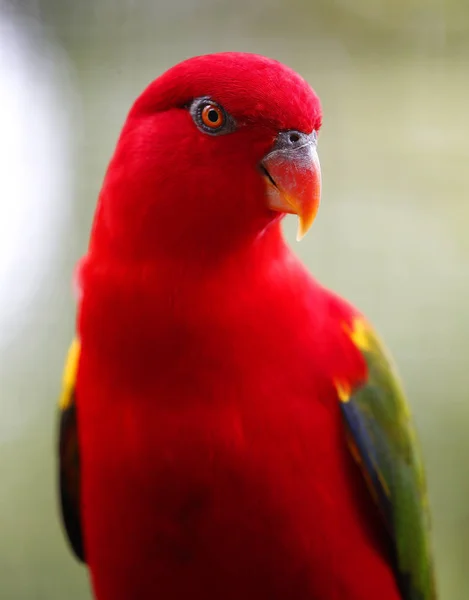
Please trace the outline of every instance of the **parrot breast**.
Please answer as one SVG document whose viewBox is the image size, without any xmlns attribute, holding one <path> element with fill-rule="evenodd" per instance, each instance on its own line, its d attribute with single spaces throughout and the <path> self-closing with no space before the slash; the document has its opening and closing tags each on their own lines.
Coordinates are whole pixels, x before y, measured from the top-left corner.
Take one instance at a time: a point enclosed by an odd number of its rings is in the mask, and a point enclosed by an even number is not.
<svg viewBox="0 0 469 600">
<path fill-rule="evenodd" d="M 341 321 L 350 317 L 350 309 L 313 281 L 284 245 L 228 263 L 212 274 L 178 272 L 171 266 L 160 265 L 158 273 L 103 266 L 92 260 L 82 270 L 83 293 L 79 324 L 82 351 L 77 380 L 79 434 L 82 457 L 82 500 L 86 552 L 97 600 L 220 600 L 377 600 L 400 600 L 390 563 L 387 535 L 366 486 L 347 447 L 334 380 L 362 376 L 364 364 L 341 330 Z"/>
</svg>

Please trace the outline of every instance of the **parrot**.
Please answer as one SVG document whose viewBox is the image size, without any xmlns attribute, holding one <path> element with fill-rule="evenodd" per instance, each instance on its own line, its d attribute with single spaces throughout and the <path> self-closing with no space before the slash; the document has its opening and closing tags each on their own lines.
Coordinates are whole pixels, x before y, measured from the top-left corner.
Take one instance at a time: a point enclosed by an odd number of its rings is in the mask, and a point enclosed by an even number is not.
<svg viewBox="0 0 469 600">
<path fill-rule="evenodd" d="M 87 251 L 74 271 L 77 294 L 76 332 L 65 363 L 59 409 L 57 440 L 57 486 L 62 524 L 74 554 L 88 569 L 93 597 L 102 600 L 437 600 L 425 466 L 413 419 L 394 362 L 370 321 L 353 305 L 315 280 L 285 238 L 281 226 L 286 214 L 298 217 L 298 240 L 310 229 L 318 210 L 321 193 L 318 136 L 322 121 L 321 102 L 310 84 L 294 70 L 273 59 L 245 52 L 224 52 L 188 58 L 158 76 L 135 100 L 123 125 L 98 198 Z"/>
</svg>

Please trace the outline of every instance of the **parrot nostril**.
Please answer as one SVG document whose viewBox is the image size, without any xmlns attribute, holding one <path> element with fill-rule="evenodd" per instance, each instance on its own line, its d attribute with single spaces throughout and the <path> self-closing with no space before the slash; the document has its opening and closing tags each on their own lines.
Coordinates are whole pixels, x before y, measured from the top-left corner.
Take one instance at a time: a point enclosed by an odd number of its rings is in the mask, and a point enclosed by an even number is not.
<svg viewBox="0 0 469 600">
<path fill-rule="evenodd" d="M 278 150 L 282 151 L 293 150 L 299 149 L 306 145 L 313 142 L 311 135 L 305 133 L 298 130 L 291 129 L 286 131 L 280 131 L 277 137 L 274 145 L 273 150 Z"/>
<path fill-rule="evenodd" d="M 299 141 L 300 137 L 298 133 L 292 132 L 289 137 L 290 142 L 293 144 Z"/>
</svg>

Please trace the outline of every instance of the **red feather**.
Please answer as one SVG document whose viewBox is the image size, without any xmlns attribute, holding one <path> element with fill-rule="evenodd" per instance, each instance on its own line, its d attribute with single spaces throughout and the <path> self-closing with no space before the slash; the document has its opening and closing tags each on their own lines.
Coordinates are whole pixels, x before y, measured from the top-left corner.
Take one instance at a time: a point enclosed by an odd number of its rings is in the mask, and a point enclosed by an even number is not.
<svg viewBox="0 0 469 600">
<path fill-rule="evenodd" d="M 86 554 L 98 600 L 240 600 L 399 600 L 388 552 L 388 538 L 377 510 L 347 446 L 334 380 L 363 380 L 366 366 L 341 327 L 355 311 L 316 283 L 282 240 L 279 219 L 264 207 L 264 189 L 256 166 L 282 128 L 309 131 L 321 125 L 318 99 L 303 79 L 278 63 L 254 55 L 224 54 L 193 59 L 169 71 L 147 89 L 131 110 L 103 185 L 88 256 L 81 266 L 82 299 L 79 317 L 81 353 L 77 379 L 77 397 L 82 473 L 82 505 Z M 183 105 L 198 95 L 209 95 L 226 107 L 240 125 L 234 134 L 212 138 L 197 131 Z"/>
</svg>

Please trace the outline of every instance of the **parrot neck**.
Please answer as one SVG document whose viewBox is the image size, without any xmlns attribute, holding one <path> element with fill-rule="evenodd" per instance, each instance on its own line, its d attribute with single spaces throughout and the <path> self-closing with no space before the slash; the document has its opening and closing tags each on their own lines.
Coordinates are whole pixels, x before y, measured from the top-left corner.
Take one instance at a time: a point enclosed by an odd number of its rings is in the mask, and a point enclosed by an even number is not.
<svg viewBox="0 0 469 600">
<path fill-rule="evenodd" d="M 196 282 L 201 277 L 215 273 L 218 278 L 229 270 L 231 279 L 242 269 L 243 261 L 247 264 L 268 262 L 272 258 L 285 251 L 287 247 L 281 229 L 282 214 L 276 214 L 267 221 L 248 228 L 238 227 L 231 223 L 221 230 L 208 231 L 195 237 L 182 230 L 168 232 L 168 227 L 163 219 L 153 227 L 153 238 L 150 245 L 146 243 L 143 235 L 138 241 L 128 237 L 126 229 L 117 231 L 109 226 L 102 210 L 98 210 L 94 223 L 88 255 L 88 262 L 103 262 L 119 271 L 126 265 L 131 273 L 136 272 L 143 267 L 158 274 L 160 281 L 163 273 L 171 279 L 176 272 L 180 278 L 181 271 L 185 271 L 185 277 L 191 280 L 191 273 L 196 274 Z"/>
<path fill-rule="evenodd" d="M 172 257 L 149 262 L 112 260 L 92 251 L 85 257 L 81 270 L 82 299 L 79 314 L 78 328 L 83 347 L 89 346 L 102 357 L 108 357 L 109 362 L 133 371 L 132 379 L 143 378 L 145 374 L 140 373 L 142 353 L 153 358 L 145 362 L 146 374 L 150 373 L 148 363 L 159 369 L 164 364 L 173 365 L 180 360 L 183 353 L 199 352 L 216 355 L 220 344 L 229 347 L 236 332 L 251 327 L 259 330 L 262 322 L 268 329 L 276 315 L 295 309 L 298 299 L 297 291 L 309 278 L 308 273 L 285 243 L 278 223 L 267 230 L 250 245 L 224 257 L 199 264 L 193 260 L 185 261 Z"/>
<path fill-rule="evenodd" d="M 186 212 L 181 219 L 173 206 L 178 203 L 178 198 L 172 198 L 170 193 L 162 195 L 158 202 L 154 201 L 151 191 L 138 189 L 134 192 L 112 180 L 117 175 L 111 170 L 101 193 L 93 225 L 90 248 L 93 253 L 109 260 L 152 263 L 158 266 L 167 262 L 181 262 L 202 268 L 228 261 L 234 256 L 251 253 L 255 249 L 274 246 L 283 242 L 280 225 L 283 215 L 266 209 L 259 210 L 258 203 L 249 197 L 240 207 L 232 198 L 221 198 L 218 203 L 231 204 L 236 207 L 215 219 L 200 206 L 204 202 L 197 196 L 184 202 Z M 129 196 L 133 201 L 129 207 Z"/>
</svg>

